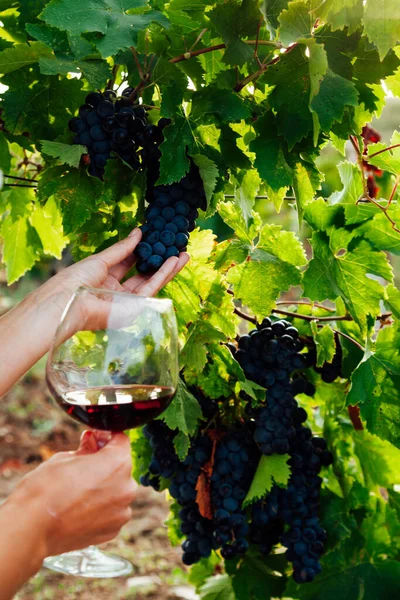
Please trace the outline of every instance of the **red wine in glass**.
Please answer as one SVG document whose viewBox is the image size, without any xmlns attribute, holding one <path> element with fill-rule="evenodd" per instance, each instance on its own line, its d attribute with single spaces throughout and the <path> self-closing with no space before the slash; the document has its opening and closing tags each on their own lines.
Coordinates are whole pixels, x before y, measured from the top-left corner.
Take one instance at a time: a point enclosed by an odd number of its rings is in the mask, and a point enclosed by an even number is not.
<svg viewBox="0 0 400 600">
<path fill-rule="evenodd" d="M 124 385 L 126 386 L 96 387 L 88 389 L 70 391 L 60 395 L 55 388 L 51 390 L 59 405 L 69 416 L 82 423 L 95 429 L 119 432 L 141 426 L 160 415 L 169 405 L 174 395 L 174 388 L 152 385 Z"/>
</svg>

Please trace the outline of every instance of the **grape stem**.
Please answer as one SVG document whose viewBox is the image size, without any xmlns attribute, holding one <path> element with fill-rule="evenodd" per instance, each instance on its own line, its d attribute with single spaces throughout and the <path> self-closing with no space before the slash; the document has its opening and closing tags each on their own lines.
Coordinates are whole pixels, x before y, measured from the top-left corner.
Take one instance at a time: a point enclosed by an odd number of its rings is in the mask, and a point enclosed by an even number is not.
<svg viewBox="0 0 400 600">
<path fill-rule="evenodd" d="M 239 92 L 250 83 L 254 81 L 264 74 L 268 67 L 273 65 L 280 61 L 282 56 L 288 53 L 298 46 L 298 43 L 295 43 L 291 46 L 286 48 L 284 53 L 277 56 L 271 60 L 267 62 L 262 63 L 260 68 L 255 72 L 251 74 L 235 85 L 234 91 Z M 285 48 L 283 45 L 281 48 Z"/>
<path fill-rule="evenodd" d="M 390 196 L 389 199 L 387 208 L 390 206 L 393 200 L 398 186 L 400 181 L 400 175 L 397 175 L 392 191 Z"/>
<path fill-rule="evenodd" d="M 350 321 L 354 319 L 349 315 L 345 315 L 341 316 L 335 315 L 323 317 L 319 317 L 310 315 L 303 315 L 295 312 L 278 309 L 273 309 L 272 312 L 283 315 L 301 319 L 308 321 L 316 321 L 320 322 L 331 321 Z"/>
<path fill-rule="evenodd" d="M 333 332 L 345 338 L 349 341 L 351 342 L 364 352 L 365 352 L 365 348 L 358 342 L 348 335 L 341 331 L 340 330 L 332 329 Z"/>
<path fill-rule="evenodd" d="M 385 148 L 370 155 L 366 158 L 372 158 L 382 153 L 389 151 L 398 147 L 400 147 L 400 144 L 396 144 Z"/>
<path fill-rule="evenodd" d="M 120 65 L 115 63 L 112 69 L 112 74 L 110 79 L 107 84 L 107 90 L 112 90 L 114 86 Z"/>
<path fill-rule="evenodd" d="M 294 301 L 288 300 L 286 301 L 277 301 L 276 304 L 277 306 L 284 305 L 303 305 L 313 307 L 320 308 L 329 312 L 335 312 L 335 308 L 328 307 L 322 304 L 316 303 L 312 303 L 305 301 Z"/>
<path fill-rule="evenodd" d="M 270 312 L 300 319 L 310 322 L 314 321 L 319 322 L 346 321 L 354 321 L 350 314 L 342 315 L 320 316 L 304 315 L 295 312 L 278 309 L 272 309 Z M 255 325 L 257 325 L 258 322 L 256 318 L 249 315 L 236 307 L 234 309 L 234 314 Z M 338 330 L 332 329 L 335 332 L 350 340 L 362 350 L 365 351 L 364 347 L 346 334 Z M 379 321 L 384 321 L 392 316 L 392 312 L 379 314 L 375 319 Z M 302 304 L 311 306 L 313 305 L 302 301 L 281 301 L 276 304 Z M 331 311 L 335 310 L 330 308 L 320 305 L 315 304 L 315 306 Z M 227 292 L 229 295 L 234 296 L 234 292 L 228 289 Z"/>
<path fill-rule="evenodd" d="M 246 313 L 235 307 L 234 309 L 234 313 L 238 316 L 247 321 L 255 325 L 257 325 L 257 320 Z"/>
<path fill-rule="evenodd" d="M 186 52 L 169 60 L 169 62 L 173 64 L 187 60 L 200 55 L 226 48 L 226 43 L 222 43 L 216 45 L 192 51 Z M 244 43 L 251 45 L 261 45 L 270 46 L 274 47 L 278 49 L 284 48 L 284 46 L 279 42 L 272 41 L 268 40 L 244 40 Z"/>
</svg>

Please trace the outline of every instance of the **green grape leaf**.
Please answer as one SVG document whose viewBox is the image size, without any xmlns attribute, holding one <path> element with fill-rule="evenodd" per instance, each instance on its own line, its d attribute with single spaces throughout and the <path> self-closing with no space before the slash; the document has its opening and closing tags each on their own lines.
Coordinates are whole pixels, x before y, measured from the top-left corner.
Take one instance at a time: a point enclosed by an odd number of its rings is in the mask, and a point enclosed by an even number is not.
<svg viewBox="0 0 400 600">
<path fill-rule="evenodd" d="M 245 261 L 248 256 L 249 251 L 248 244 L 236 239 L 232 239 L 221 243 L 216 246 L 214 252 L 212 253 L 212 257 L 215 262 L 215 268 L 220 271 L 224 272 L 234 265 Z"/>
<path fill-rule="evenodd" d="M 4 133 L 0 131 L 0 166 L 3 171 L 7 173 L 9 172 L 11 164 L 11 158 L 9 146 L 7 139 Z"/>
<path fill-rule="evenodd" d="M 67 173 L 56 181 L 51 192 L 60 203 L 60 207 L 63 215 L 63 223 L 65 234 L 68 235 L 73 232 L 85 223 L 96 210 L 103 191 L 103 185 L 98 179 L 88 176 L 83 170 L 74 170 Z"/>
<path fill-rule="evenodd" d="M 235 600 L 235 594 L 232 587 L 232 582 L 230 576 L 226 574 L 209 577 L 199 590 L 198 589 L 200 600 Z"/>
<path fill-rule="evenodd" d="M 308 4 L 305 0 L 295 0 L 290 2 L 287 9 L 282 11 L 278 18 L 280 24 L 279 33 L 280 39 L 283 44 L 287 46 L 301 38 L 303 39 L 311 37 L 311 32 L 315 19 L 310 10 Z"/>
<path fill-rule="evenodd" d="M 313 334 L 313 338 L 316 345 L 317 355 L 316 367 L 321 367 L 326 362 L 331 363 L 334 357 L 336 349 L 335 344 L 335 338 L 334 333 L 331 328 L 327 325 L 321 328 L 317 328 L 317 324 L 315 321 L 311 323 L 311 329 Z"/>
<path fill-rule="evenodd" d="M 282 291 L 287 291 L 291 285 L 298 285 L 301 281 L 301 274 L 298 267 L 304 264 L 305 258 L 301 245 L 293 233 L 282 231 L 279 226 L 265 225 L 261 232 L 259 244 L 250 252 L 248 260 L 231 268 L 228 273 L 227 278 L 233 286 L 236 298 L 241 300 L 245 304 L 255 313 L 256 317 L 261 319 L 273 309 L 277 298 Z"/>
<path fill-rule="evenodd" d="M 378 282 L 367 277 L 368 273 L 384 277 L 389 283 L 392 279 L 392 271 L 386 256 L 383 252 L 374 252 L 367 242 L 362 241 L 353 249 L 344 253 L 340 250 L 335 254 L 330 248 L 328 235 L 321 233 L 314 233 L 312 237 L 313 257 L 303 279 L 304 296 L 314 301 L 322 301 L 326 299 L 335 300 L 340 296 L 348 310 L 364 332 L 366 328 L 368 315 L 375 317 L 380 313 L 380 302 L 384 296 L 384 287 Z"/>
<path fill-rule="evenodd" d="M 221 563 L 221 558 L 216 552 L 212 552 L 210 557 L 206 558 L 201 558 L 201 560 L 192 566 L 190 570 L 189 577 L 189 583 L 195 587 L 197 591 L 204 584 L 207 579 L 213 575 L 216 571 L 216 566 Z"/>
<path fill-rule="evenodd" d="M 400 146 L 386 151 L 387 145 L 381 142 L 377 142 L 379 143 L 368 145 L 368 162 L 373 165 L 383 170 L 387 171 L 396 175 L 400 175 Z M 400 132 L 395 131 L 391 139 L 390 146 L 396 145 L 400 144 Z M 377 152 L 382 152 L 375 156 L 371 156 Z"/>
<path fill-rule="evenodd" d="M 180 530 L 181 520 L 179 514 L 181 507 L 176 501 L 169 502 L 169 513 L 167 518 L 164 522 L 164 524 L 167 528 L 167 533 L 170 544 L 174 547 L 183 543 L 184 537 Z"/>
<path fill-rule="evenodd" d="M 187 435 L 193 435 L 196 430 L 198 421 L 202 418 L 202 413 L 197 399 L 191 394 L 182 380 L 180 379 L 176 393 L 172 402 L 164 413 L 160 417 L 172 431 L 176 429 L 180 432 Z"/>
<path fill-rule="evenodd" d="M 243 502 L 243 508 L 264 497 L 271 489 L 274 484 L 282 487 L 286 487 L 290 476 L 290 468 L 287 462 L 290 456 L 286 455 L 278 455 L 266 456 L 262 455 L 260 459 L 256 472 L 246 497 Z"/>
<path fill-rule="evenodd" d="M 351 225 L 361 223 L 370 218 L 380 210 L 371 203 L 357 203 L 363 196 L 363 182 L 357 166 L 347 161 L 344 161 L 337 166 L 341 180 L 343 184 L 343 190 L 333 193 L 329 200 L 329 204 L 339 204 L 343 205 L 345 210 L 346 224 Z"/>
<path fill-rule="evenodd" d="M 235 595 L 235 600 L 242 600 L 257 599 L 270 600 L 281 597 L 285 584 L 285 578 L 277 574 L 278 568 L 274 568 L 265 562 L 263 558 L 250 551 L 244 558 L 237 563 L 230 561 L 226 563 L 226 568 L 229 574 L 232 578 L 232 584 Z"/>
<path fill-rule="evenodd" d="M 72 167 L 78 167 L 82 155 L 87 153 L 87 147 L 80 145 L 72 145 L 44 140 L 42 140 L 42 152 L 54 158 L 58 158 L 62 164 L 66 164 Z"/>
<path fill-rule="evenodd" d="M 303 164 L 298 162 L 293 170 L 293 191 L 296 199 L 296 203 L 300 225 L 302 222 L 305 208 L 307 204 L 313 200 L 315 190 L 310 172 L 307 169 Z"/>
<path fill-rule="evenodd" d="M 25 28 L 29 35 L 48 46 L 54 51 L 64 54 L 68 54 L 70 51 L 70 46 L 68 40 L 68 35 L 56 28 L 51 27 L 43 23 L 27 23 Z"/>
<path fill-rule="evenodd" d="M 129 9 L 145 9 L 148 5 L 147 0 L 100 0 L 87 0 L 84 5 L 78 0 L 51 0 L 39 17 L 50 25 L 69 32 L 74 35 L 90 32 L 100 34 L 93 40 L 103 58 L 115 55 L 118 51 L 123 50 L 137 43 L 138 33 L 147 27 L 150 23 L 155 22 L 164 27 L 168 27 L 169 23 L 166 17 L 160 12 L 151 10 L 142 14 L 128 14 Z"/>
<path fill-rule="evenodd" d="M 225 335 L 208 322 L 200 320 L 189 328 L 189 332 L 186 343 L 181 352 L 180 359 L 180 365 L 186 367 L 197 374 L 202 372 L 207 362 L 207 358 L 208 346 L 225 340 Z"/>
<path fill-rule="evenodd" d="M 31 212 L 30 223 L 35 229 L 40 239 L 44 254 L 56 257 L 58 259 L 62 259 L 62 252 L 69 241 L 64 237 L 61 214 L 59 207 L 52 196 L 43 207 L 36 205 L 32 213 Z"/>
<path fill-rule="evenodd" d="M 329 70 L 321 81 L 319 92 L 311 101 L 311 108 L 317 114 L 320 125 L 323 131 L 328 132 L 330 131 L 335 121 L 341 121 L 345 110 L 346 106 L 358 106 L 358 93 L 353 83 Z"/>
<path fill-rule="evenodd" d="M 260 185 L 260 178 L 255 170 L 246 170 L 240 173 L 238 179 L 241 183 L 235 188 L 234 197 L 234 201 L 244 219 L 247 227 L 249 227 L 249 223 L 253 220 L 252 211 Z"/>
<path fill-rule="evenodd" d="M 282 12 L 288 6 L 289 0 L 262 0 L 260 8 L 262 14 L 264 18 L 266 24 L 271 34 L 271 37 L 275 37 L 275 31 L 279 26 L 279 16 Z"/>
<path fill-rule="evenodd" d="M 34 228 L 30 225 L 28 216 L 17 216 L 15 219 L 12 214 L 8 214 L 3 220 L 1 228 L 1 237 L 3 238 L 2 261 L 6 266 L 7 281 L 10 285 L 15 282 L 33 266 L 40 256 L 41 244 L 36 232 Z"/>
<path fill-rule="evenodd" d="M 276 117 L 278 130 L 286 140 L 290 151 L 295 144 L 305 138 L 313 128 L 313 121 L 309 106 L 311 85 L 310 81 L 309 64 L 305 48 L 299 45 L 290 48 L 280 59 L 276 64 L 270 66 L 261 80 L 271 86 L 275 86 L 268 99 L 271 106 L 277 113 Z M 289 80 L 291 82 L 290 86 L 286 85 Z"/>
<path fill-rule="evenodd" d="M 362 0 L 325 0 L 323 3 L 318 0 L 311 0 L 309 4 L 310 10 L 314 17 L 314 19 L 318 17 L 322 21 L 330 24 L 333 30 L 348 28 L 350 33 L 360 28 L 363 14 L 363 4 Z"/>
<path fill-rule="evenodd" d="M 243 37 L 256 35 L 259 20 L 261 16 L 257 0 L 243 0 L 240 4 L 233 0 L 229 0 L 223 4 L 215 6 L 213 10 L 207 13 L 211 23 L 217 32 L 223 39 L 227 47 L 222 60 L 225 63 L 229 65 L 242 65 L 246 62 L 252 60 L 253 54 L 253 49 L 242 41 Z"/>
<path fill-rule="evenodd" d="M 33 87 L 28 87 L 23 79 L 9 90 L 4 98 L 3 107 L 3 115 L 8 131 L 14 134 L 22 134 L 29 131 L 34 141 L 39 141 L 45 139 L 49 140 L 64 133 L 66 124 L 82 103 L 85 93 L 81 91 L 82 83 L 76 79 L 71 80 L 46 77 L 34 82 Z"/>
<path fill-rule="evenodd" d="M 365 431 L 358 431 L 353 434 L 355 454 L 357 455 L 362 465 L 363 473 L 375 484 L 384 487 L 390 487 L 394 481 L 398 481 L 398 467 L 400 459 L 400 450 L 393 445 L 388 441 L 382 439 L 364 430 Z"/>
<path fill-rule="evenodd" d="M 380 212 L 371 219 L 365 223 L 359 228 L 359 232 L 364 233 L 364 237 L 368 239 L 377 250 L 384 250 L 392 253 L 396 255 L 400 255 L 400 236 L 398 232 L 394 230 L 391 224 L 383 213 Z M 394 207 L 394 209 L 387 212 L 395 222 L 400 224 L 400 211 L 398 207 Z"/>
<path fill-rule="evenodd" d="M 308 44 L 309 58 L 310 91 L 310 108 L 312 115 L 314 130 L 314 146 L 318 146 L 318 140 L 320 132 L 320 124 L 317 112 L 313 108 L 311 103 L 320 90 L 321 83 L 328 69 L 328 58 L 324 47 L 313 38 Z"/>
<path fill-rule="evenodd" d="M 337 600 L 338 596 L 346 600 L 352 600 L 359 597 L 365 600 L 376 600 L 380 598 L 390 598 L 397 593 L 400 574 L 400 564 L 392 560 L 377 560 L 372 563 L 366 558 L 363 562 L 361 557 L 350 561 L 340 555 L 340 548 L 329 556 L 329 563 L 325 560 L 323 577 L 314 579 L 315 581 L 304 586 L 298 586 L 291 581 L 285 590 L 284 596 L 298 600 Z"/>
<path fill-rule="evenodd" d="M 232 228 L 240 241 L 249 244 L 251 244 L 253 240 L 261 228 L 262 222 L 258 213 L 251 211 L 250 215 L 238 211 L 237 206 L 234 202 L 221 202 L 218 206 L 218 211 L 224 222 Z"/>
<path fill-rule="evenodd" d="M 400 292 L 394 285 L 390 284 L 385 288 L 386 295 L 385 302 L 393 313 L 396 319 L 400 319 Z"/>
<path fill-rule="evenodd" d="M 313 230 L 320 231 L 329 231 L 334 226 L 340 226 L 343 216 L 343 207 L 338 204 L 330 205 L 322 198 L 317 198 L 305 206 L 304 217 L 307 222 L 311 226 Z"/>
<path fill-rule="evenodd" d="M 260 176 L 269 187 L 276 192 L 283 187 L 288 187 L 293 184 L 293 171 L 286 161 L 283 149 L 283 141 L 277 132 L 274 115 L 270 111 L 257 120 L 254 127 L 257 134 L 256 138 L 250 142 L 249 148 L 256 156 L 254 164 Z"/>
<path fill-rule="evenodd" d="M 204 125 L 208 123 L 214 123 L 216 117 L 222 123 L 229 123 L 238 122 L 249 117 L 250 112 L 248 107 L 241 97 L 236 94 L 233 90 L 221 89 L 212 85 L 201 89 L 193 94 L 192 105 L 192 109 L 190 115 L 190 119 L 195 125 L 199 124 Z"/>
<path fill-rule="evenodd" d="M 351 405 L 359 404 L 361 415 L 366 424 L 369 431 L 388 441 L 400 448 L 400 438 L 398 426 L 400 415 L 400 359 L 398 347 L 397 333 L 393 327 L 380 330 L 377 340 L 375 350 L 367 349 L 363 359 L 354 372 L 351 378 L 351 386 L 346 402 Z"/>
<path fill-rule="evenodd" d="M 140 477 L 146 473 L 152 458 L 153 452 L 148 439 L 143 435 L 141 427 L 129 431 L 129 437 L 131 446 L 133 463 L 132 468 L 132 476 L 139 484 Z"/>
<path fill-rule="evenodd" d="M 387 54 L 400 40 L 400 6 L 397 0 L 368 0 L 364 9 L 363 23 L 365 31 L 370 40 L 377 46 L 381 61 Z"/>
<path fill-rule="evenodd" d="M 180 461 L 183 461 L 186 457 L 188 453 L 190 446 L 190 437 L 186 434 L 181 431 L 176 434 L 173 440 L 174 447 L 177 455 Z"/>
<path fill-rule="evenodd" d="M 192 150 L 194 146 L 194 142 L 193 133 L 188 119 L 183 115 L 177 115 L 174 120 L 174 123 L 168 126 L 164 130 L 164 140 L 160 146 L 162 156 L 160 160 L 160 177 L 157 183 L 167 185 L 181 180 L 189 170 L 190 164 L 187 155 L 187 149 Z"/>
<path fill-rule="evenodd" d="M 110 66 L 105 61 L 97 60 L 76 61 L 72 58 L 68 57 L 57 57 L 56 56 L 49 58 L 41 58 L 39 61 L 40 72 L 45 75 L 55 75 L 59 74 L 66 75 L 71 72 L 81 72 L 92 88 L 101 88 L 105 85 L 111 74 Z"/>
<path fill-rule="evenodd" d="M 207 202 L 210 203 L 211 199 L 217 183 L 217 180 L 219 176 L 219 172 L 217 167 L 213 161 L 204 155 L 199 154 L 197 155 L 193 155 L 192 159 L 199 169 L 200 175 L 203 181 L 204 189 L 206 194 Z"/>
<path fill-rule="evenodd" d="M 1 52 L 0 53 L 0 73 L 6 74 L 32 64 L 38 62 L 41 57 L 52 57 L 52 52 L 43 42 L 38 41 L 28 44 L 18 44 Z"/>
</svg>

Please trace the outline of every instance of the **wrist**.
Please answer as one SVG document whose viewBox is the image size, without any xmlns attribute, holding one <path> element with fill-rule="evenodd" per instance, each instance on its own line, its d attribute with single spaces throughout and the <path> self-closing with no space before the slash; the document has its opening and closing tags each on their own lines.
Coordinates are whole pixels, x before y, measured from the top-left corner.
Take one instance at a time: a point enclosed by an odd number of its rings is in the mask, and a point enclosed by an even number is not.
<svg viewBox="0 0 400 600">
<path fill-rule="evenodd" d="M 24 498 L 22 493 L 14 492 L 0 508 L 0 520 L 2 536 L 7 542 L 7 563 L 17 565 L 22 565 L 26 577 L 30 577 L 40 569 L 44 560 L 48 554 L 46 537 L 49 525 L 45 512 L 39 504 L 39 499 L 33 498 Z"/>
</svg>

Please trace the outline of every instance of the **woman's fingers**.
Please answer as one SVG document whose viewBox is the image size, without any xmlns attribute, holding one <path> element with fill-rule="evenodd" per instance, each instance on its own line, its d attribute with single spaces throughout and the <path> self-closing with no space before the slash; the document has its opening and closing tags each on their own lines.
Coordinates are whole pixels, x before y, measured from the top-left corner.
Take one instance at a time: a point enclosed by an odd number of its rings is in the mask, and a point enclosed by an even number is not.
<svg viewBox="0 0 400 600">
<path fill-rule="evenodd" d="M 103 261 L 109 269 L 110 274 L 118 279 L 113 271 L 120 272 L 124 270 L 128 264 L 134 250 L 141 239 L 142 233 L 140 229 L 136 228 L 130 233 L 128 237 L 104 250 L 96 255 L 95 258 Z M 128 259 L 128 263 L 124 262 Z"/>
<path fill-rule="evenodd" d="M 132 268 L 136 262 L 136 258 L 132 251 L 128 257 L 118 264 L 113 267 L 109 270 L 109 275 L 113 276 L 117 281 L 121 281 L 128 273 Z"/>
<path fill-rule="evenodd" d="M 134 276 L 126 281 L 123 285 L 124 288 L 131 293 L 149 297 L 154 295 L 163 287 L 186 265 L 190 258 L 189 254 L 185 252 L 180 254 L 179 258 L 173 257 L 169 258 L 159 270 L 154 275 L 140 275 Z"/>
<path fill-rule="evenodd" d="M 167 260 L 157 273 L 155 273 L 149 280 L 144 282 L 135 292 L 140 295 L 150 297 L 156 295 L 160 289 L 164 287 L 187 263 L 190 257 L 187 253 L 182 253 L 178 259 L 174 257 Z"/>
<path fill-rule="evenodd" d="M 179 259 L 174 271 L 163 284 L 164 286 L 168 284 L 184 267 L 190 260 L 190 255 L 186 252 L 184 252 L 179 255 Z"/>
</svg>

